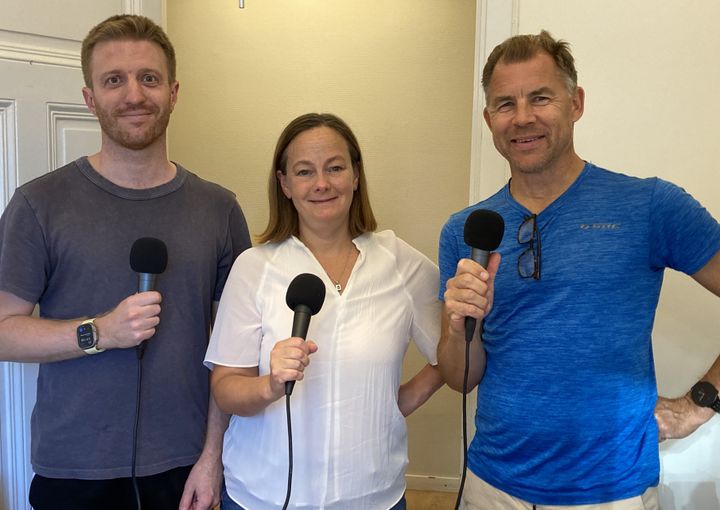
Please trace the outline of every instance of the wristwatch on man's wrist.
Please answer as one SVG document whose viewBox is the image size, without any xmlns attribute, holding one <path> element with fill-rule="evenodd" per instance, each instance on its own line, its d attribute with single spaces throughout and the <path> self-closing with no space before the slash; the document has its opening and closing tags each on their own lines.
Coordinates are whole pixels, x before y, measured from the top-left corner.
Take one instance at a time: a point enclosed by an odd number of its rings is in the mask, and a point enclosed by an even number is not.
<svg viewBox="0 0 720 510">
<path fill-rule="evenodd" d="M 716 412 L 720 413 L 720 398 L 718 398 L 718 391 L 713 384 L 707 381 L 700 381 L 694 385 L 691 390 L 691 398 L 696 405 L 713 409 Z"/>
<path fill-rule="evenodd" d="M 105 351 L 97 346 L 99 337 L 97 329 L 94 323 L 95 319 L 94 318 L 83 321 L 77 328 L 77 340 L 79 348 L 82 349 L 85 353 L 90 355 L 99 353 Z"/>
</svg>

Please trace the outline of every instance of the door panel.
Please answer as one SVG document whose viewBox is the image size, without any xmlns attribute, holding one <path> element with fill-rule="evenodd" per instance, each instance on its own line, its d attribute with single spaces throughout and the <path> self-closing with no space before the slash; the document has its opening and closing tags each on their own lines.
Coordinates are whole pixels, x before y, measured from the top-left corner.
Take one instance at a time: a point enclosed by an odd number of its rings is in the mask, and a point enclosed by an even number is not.
<svg viewBox="0 0 720 510">
<path fill-rule="evenodd" d="M 82 80 L 80 69 L 55 66 L 43 66 L 25 62 L 0 60 L 0 102 L 3 106 L 3 140 L 1 161 L 5 162 L 1 181 L 4 185 L 2 200 L 3 210 L 16 187 L 49 171 L 53 168 L 92 147 L 92 152 L 96 152 L 99 146 L 99 128 L 96 120 L 83 105 L 80 91 Z M 0 509 L 27 509 L 27 489 L 31 480 L 29 422 L 35 399 L 37 370 L 37 364 L 0 363 L 0 372 L 3 382 L 0 398 L 0 481 L 2 487 Z M 85 136 L 73 136 L 71 122 L 85 124 Z M 72 118 L 82 109 L 86 110 L 80 121 Z"/>
</svg>

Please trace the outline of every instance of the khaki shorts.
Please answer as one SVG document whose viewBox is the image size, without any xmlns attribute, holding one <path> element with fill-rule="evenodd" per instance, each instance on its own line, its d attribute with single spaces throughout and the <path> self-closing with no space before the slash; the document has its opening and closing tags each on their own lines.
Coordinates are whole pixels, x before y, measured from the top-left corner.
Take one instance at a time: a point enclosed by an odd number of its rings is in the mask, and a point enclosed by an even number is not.
<svg viewBox="0 0 720 510">
<path fill-rule="evenodd" d="M 491 486 L 468 470 L 466 480 L 463 497 L 464 510 L 660 510 L 657 487 L 651 487 L 643 494 L 635 497 L 602 504 L 563 506 L 545 505 L 535 505 L 514 497 Z"/>
</svg>

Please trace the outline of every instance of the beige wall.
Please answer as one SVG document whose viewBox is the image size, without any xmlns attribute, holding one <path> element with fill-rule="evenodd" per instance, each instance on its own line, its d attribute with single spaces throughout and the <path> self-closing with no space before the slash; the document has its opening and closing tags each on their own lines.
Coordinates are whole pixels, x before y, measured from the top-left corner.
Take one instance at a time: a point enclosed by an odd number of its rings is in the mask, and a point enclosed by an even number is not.
<svg viewBox="0 0 720 510">
<path fill-rule="evenodd" d="M 237 193 L 254 235 L 263 229 L 267 215 L 266 182 L 274 144 L 282 128 L 295 116 L 310 111 L 334 112 L 344 118 L 356 132 L 364 152 L 372 202 L 381 229 L 389 228 L 436 261 L 438 232 L 450 213 L 468 204 L 474 51 L 475 0 L 395 0 L 388 2 L 327 1 L 317 0 L 247 1 L 245 9 L 239 9 L 237 0 L 207 2 L 172 0 L 167 7 L 167 29 L 177 49 L 179 62 L 180 100 L 170 127 L 170 156 L 207 179 L 215 180 Z M 411 474 L 458 478 L 460 469 L 460 397 L 445 388 L 409 419 Z M 406 359 L 405 374 L 416 371 L 423 363 L 414 349 Z"/>
</svg>

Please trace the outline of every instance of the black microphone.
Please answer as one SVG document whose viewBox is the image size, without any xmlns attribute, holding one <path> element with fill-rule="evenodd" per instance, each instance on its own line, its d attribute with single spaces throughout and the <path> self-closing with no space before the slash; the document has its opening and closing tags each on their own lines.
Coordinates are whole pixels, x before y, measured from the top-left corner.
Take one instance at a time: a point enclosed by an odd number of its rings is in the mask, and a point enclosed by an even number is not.
<svg viewBox="0 0 720 510">
<path fill-rule="evenodd" d="M 291 336 L 305 339 L 308 331 L 311 316 L 317 314 L 322 307 L 325 297 L 325 286 L 321 279 L 313 274 L 307 273 L 303 273 L 296 276 L 289 285 L 286 296 L 286 303 L 294 312 Z M 285 394 L 289 396 L 292 393 L 295 381 L 287 381 L 285 384 Z"/>
<path fill-rule="evenodd" d="M 167 250 L 165 243 L 158 239 L 150 237 L 138 238 L 133 244 L 130 253 L 130 265 L 133 271 L 138 272 L 138 292 L 154 291 L 157 275 L 163 273 L 166 268 L 168 259 Z"/>
<path fill-rule="evenodd" d="M 166 268 L 168 259 L 167 248 L 164 242 L 156 238 L 148 237 L 138 239 L 133 243 L 130 254 L 130 265 L 133 271 L 138 272 L 138 292 L 144 292 L 154 290 L 156 282 L 157 275 L 163 273 Z M 136 347 L 139 360 L 143 357 L 144 352 L 146 345 L 146 340 Z"/>
<path fill-rule="evenodd" d="M 471 247 L 471 258 L 486 268 L 488 263 L 489 254 L 499 246 L 502 240 L 504 233 L 504 221 L 501 215 L 493 211 L 485 209 L 476 209 L 468 217 L 464 226 L 464 242 Z M 465 318 L 466 341 L 471 341 L 477 322 L 475 318 L 469 317 Z"/>
</svg>

